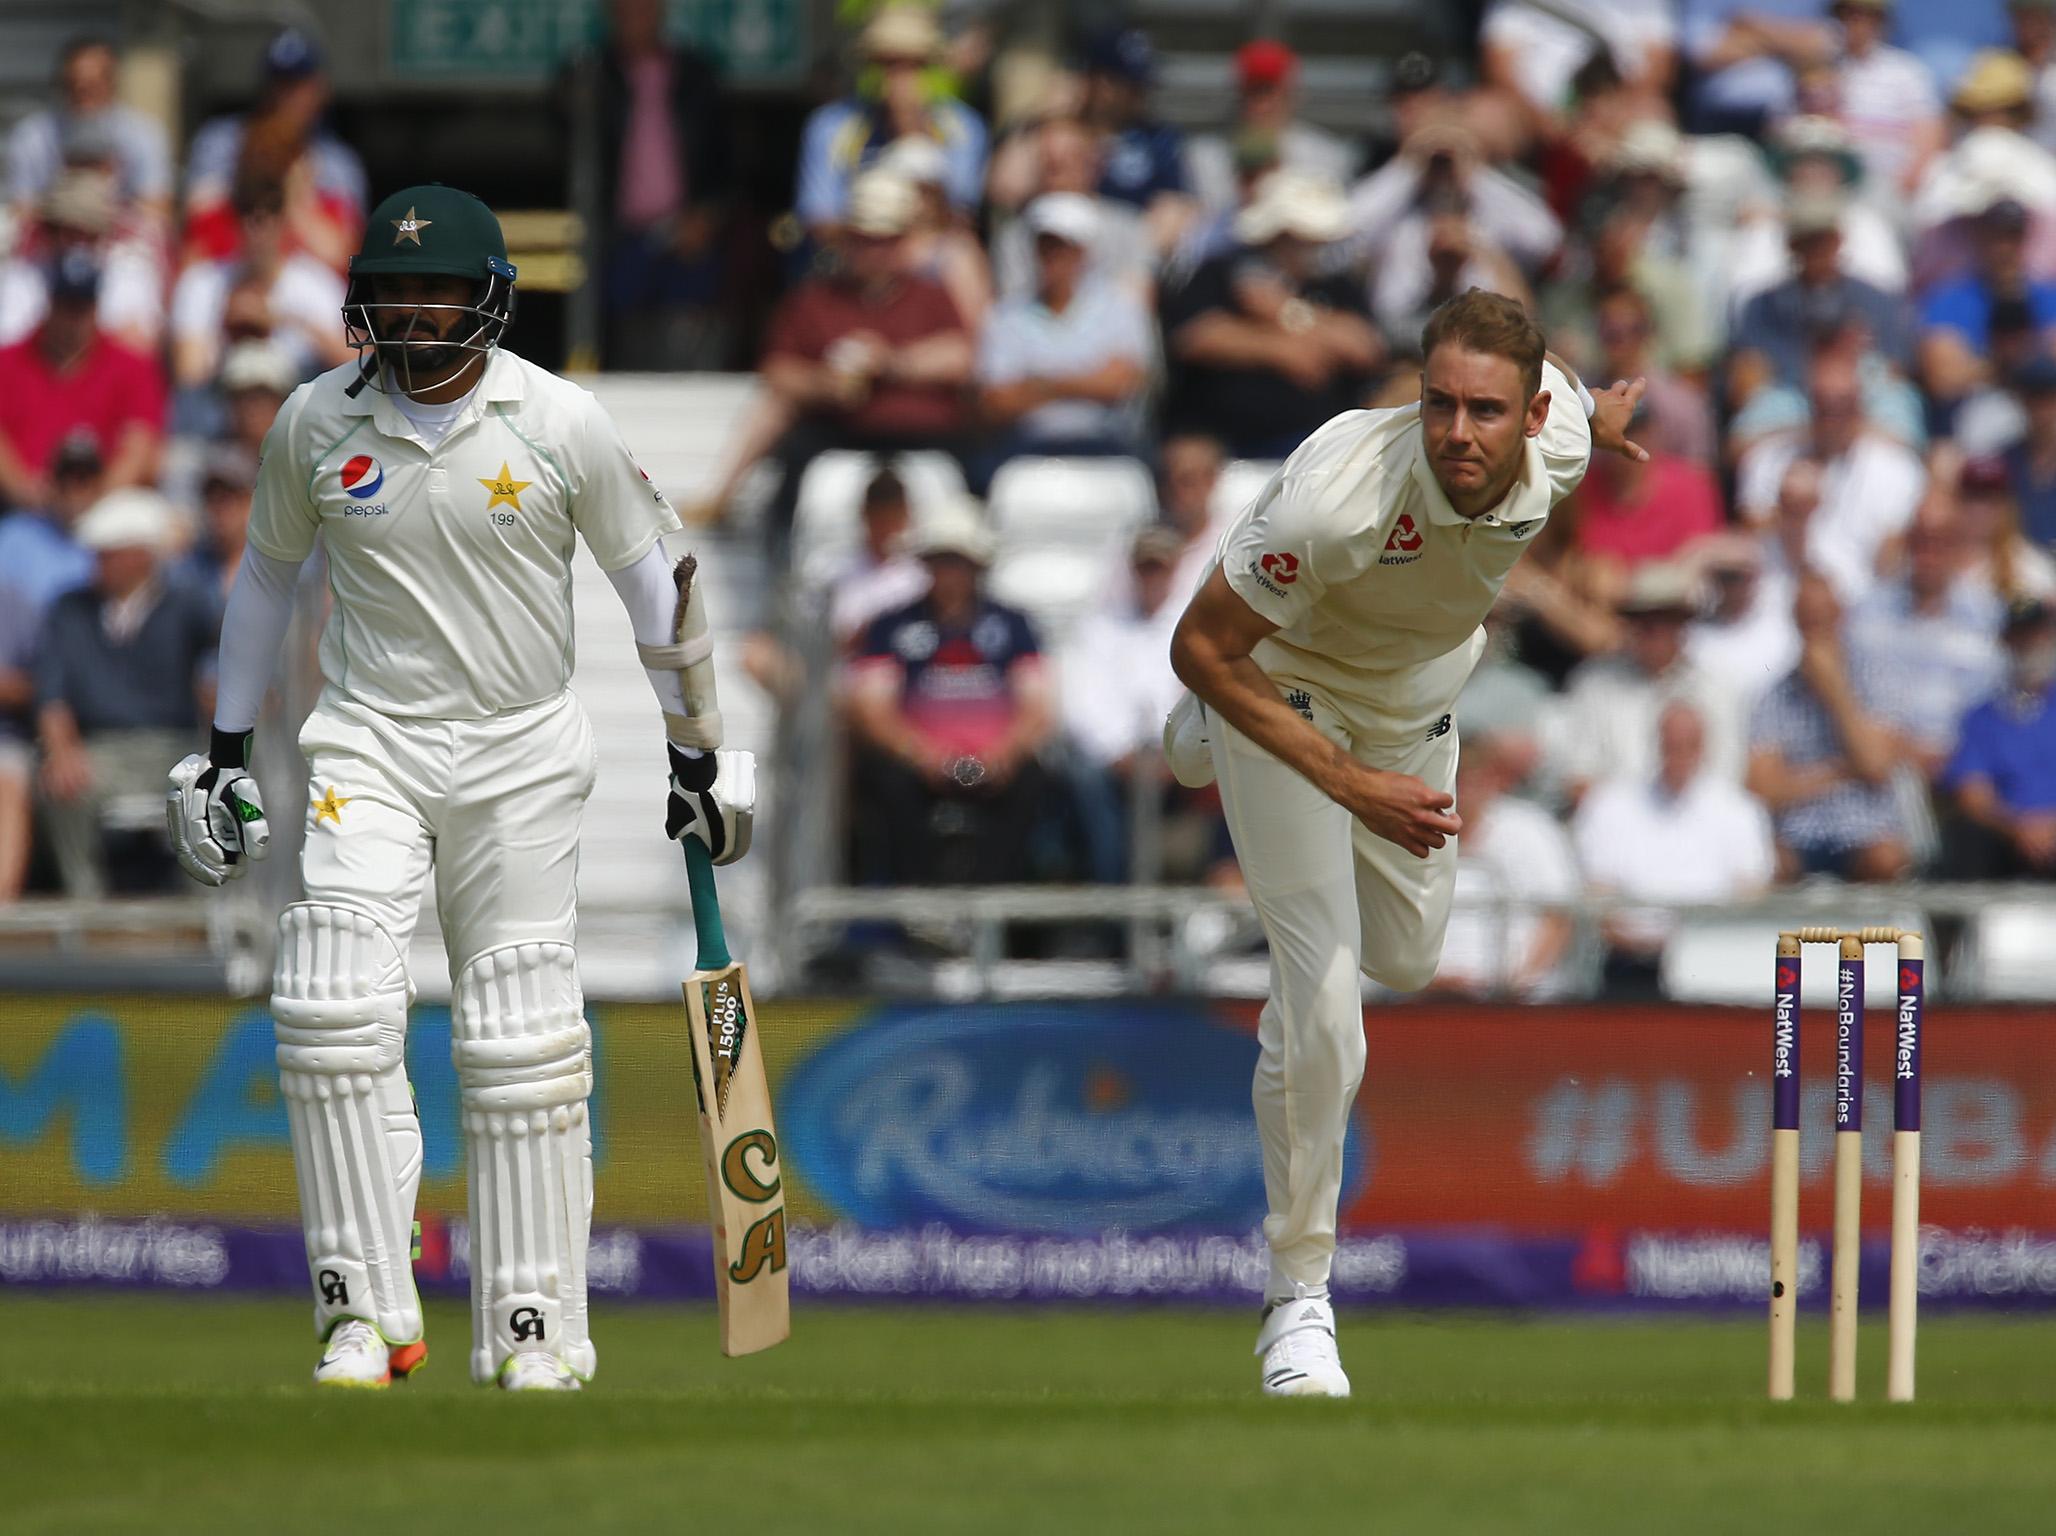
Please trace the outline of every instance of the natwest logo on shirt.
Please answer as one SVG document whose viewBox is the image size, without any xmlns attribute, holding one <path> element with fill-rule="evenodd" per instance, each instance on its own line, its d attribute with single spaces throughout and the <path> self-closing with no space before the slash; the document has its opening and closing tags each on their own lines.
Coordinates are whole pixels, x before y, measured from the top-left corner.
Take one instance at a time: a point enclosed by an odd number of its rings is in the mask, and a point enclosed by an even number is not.
<svg viewBox="0 0 2056 1536">
<path fill-rule="evenodd" d="M 1400 513 L 1379 560 L 1380 565 L 1403 565 L 1419 559 L 1424 537 L 1410 514 Z"/>
<path fill-rule="evenodd" d="M 1261 569 L 1280 586 L 1289 586 L 1297 581 L 1299 573 L 1299 558 L 1290 552 L 1270 552 L 1263 555 L 1260 562 Z"/>
</svg>

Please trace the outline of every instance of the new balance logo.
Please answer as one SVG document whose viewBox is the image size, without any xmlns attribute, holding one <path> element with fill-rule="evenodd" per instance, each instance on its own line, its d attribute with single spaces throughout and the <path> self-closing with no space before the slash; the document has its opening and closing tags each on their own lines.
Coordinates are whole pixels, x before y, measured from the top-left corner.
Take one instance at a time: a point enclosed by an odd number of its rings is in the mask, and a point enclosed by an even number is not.
<svg viewBox="0 0 2056 1536">
<path fill-rule="evenodd" d="M 1447 734 L 1452 728 L 1452 715 L 1445 713 L 1427 732 L 1424 739 L 1433 740 Z"/>
</svg>

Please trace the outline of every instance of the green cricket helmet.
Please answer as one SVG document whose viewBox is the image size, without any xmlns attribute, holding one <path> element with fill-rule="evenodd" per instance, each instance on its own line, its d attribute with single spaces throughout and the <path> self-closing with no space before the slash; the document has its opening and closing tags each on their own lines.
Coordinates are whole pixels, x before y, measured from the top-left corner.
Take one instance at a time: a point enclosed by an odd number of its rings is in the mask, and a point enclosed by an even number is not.
<svg viewBox="0 0 2056 1536">
<path fill-rule="evenodd" d="M 348 340 L 358 353 L 364 382 L 376 382 L 381 362 L 404 382 L 417 373 L 441 371 L 462 351 L 489 353 L 501 340 L 514 315 L 516 269 L 508 259 L 503 231 L 492 211 L 474 195 L 440 184 L 423 184 L 387 196 L 370 214 L 360 250 L 351 258 L 344 310 Z M 474 288 L 469 304 L 382 306 L 372 301 L 372 279 L 408 275 L 454 276 L 473 280 Z M 456 311 L 460 322 L 448 331 L 416 336 L 422 315 Z"/>
</svg>

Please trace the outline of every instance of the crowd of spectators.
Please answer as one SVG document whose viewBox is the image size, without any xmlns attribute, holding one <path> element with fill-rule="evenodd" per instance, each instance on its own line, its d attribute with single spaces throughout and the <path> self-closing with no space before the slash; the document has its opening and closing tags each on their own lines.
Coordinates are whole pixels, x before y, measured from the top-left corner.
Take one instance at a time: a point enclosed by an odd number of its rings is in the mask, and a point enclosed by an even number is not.
<svg viewBox="0 0 2056 1536">
<path fill-rule="evenodd" d="M 1472 285 L 1519 298 L 1584 376 L 1648 380 L 1634 431 L 1651 460 L 1597 463 L 1510 578 L 1461 709 L 1464 889 L 1547 904 L 1590 894 L 1713 902 L 1804 879 L 2048 878 L 2056 863 L 2056 155 L 2056 29 L 2047 0 L 2010 0 L 2003 38 L 1928 6 L 1902 19 L 1888 0 L 1490 2 L 1474 55 L 1391 60 L 1378 138 L 1359 141 L 1305 120 L 1293 50 L 1258 37 L 1233 56 L 1233 93 L 1210 132 L 1182 133 L 1156 113 L 1156 52 L 1134 27 L 1079 35 L 1049 68 L 1011 67 L 977 7 L 853 4 L 848 87 L 812 111 L 791 176 L 790 279 L 763 329 L 760 388 L 699 520 L 729 517 L 745 484 L 762 484 L 767 553 L 832 629 L 852 800 L 849 874 L 873 882 L 1128 877 L 1138 810 L 1169 817 L 1158 866 L 1187 879 L 1235 878 L 1213 806 L 1165 781 L 1150 739 L 1174 685 L 1165 641 L 1240 494 L 1333 413 L 1412 400 L 1424 316 Z M 207 648 L 193 639 L 232 578 L 257 444 L 292 384 L 338 358 L 340 273 L 366 206 L 363 168 L 325 126 L 321 56 L 292 31 L 272 43 L 256 107 L 202 127 L 179 165 L 156 125 L 116 104 L 114 51 L 89 40 L 66 49 L 51 107 L 19 124 L 5 148 L 10 242 L 0 287 L 0 900 L 21 888 L 31 815 L 122 796 L 121 733 L 183 730 L 203 716 Z M 609 356 L 712 361 L 739 332 L 723 300 L 736 160 L 707 57 L 666 40 L 655 0 L 613 0 L 599 71 Z M 1014 551 L 980 501 L 1023 458 L 1133 463 L 1156 489 L 1155 516 L 1108 547 L 1101 590 L 1042 624 L 1001 599 Z M 1550 995 L 1573 960 L 1570 930 L 1539 911 L 1512 928 L 1456 928 L 1442 985 Z M 794 560 L 803 485 L 820 455 L 853 448 L 875 458 L 847 557 Z M 1669 929 L 1652 911 L 1623 907 L 1601 935 L 1619 984 L 1650 976 Z M 94 687 L 94 648 L 147 649 L 149 688 Z M 962 488 L 918 496 L 912 458 L 941 454 Z M 72 891 L 100 877 L 69 851 L 54 854 Z"/>
<path fill-rule="evenodd" d="M 948 454 L 973 499 L 902 514 L 937 588 L 879 613 L 829 580 L 820 596 L 845 650 L 856 879 L 1127 878 L 1137 807 L 1197 821 L 1167 866 L 1189 878 L 1235 878 L 1209 807 L 1155 781 L 1146 726 L 1175 692 L 1162 642 L 1235 506 L 1217 484 L 1251 485 L 1333 413 L 1412 400 L 1422 319 L 1472 285 L 1516 296 L 1587 378 L 1648 380 L 1634 432 L 1651 459 L 1597 463 L 1509 581 L 1463 704 L 1463 889 L 1541 906 L 1516 923 L 1460 918 L 1439 986 L 1552 995 L 1576 959 L 1570 929 L 1543 910 L 1588 893 L 1672 903 L 1726 902 L 1790 881 L 2045 877 L 2056 868 L 2056 755 L 2045 752 L 2056 629 L 2056 27 L 2043 0 L 2013 0 L 2008 44 L 1927 10 L 1903 29 L 1890 0 L 1750 5 L 1589 0 L 1575 8 L 1493 0 L 1474 60 L 1405 56 L 1389 76 L 1389 139 L 1359 143 L 1301 120 L 1293 51 L 1259 38 L 1234 57 L 1235 98 L 1216 131 L 1185 136 L 1155 115 L 1152 46 L 1132 28 L 1079 38 L 1063 69 L 1009 95 L 943 68 L 953 41 L 933 10 L 887 3 L 854 38 L 859 84 L 810 123 L 797 173 L 813 265 L 771 323 L 757 407 L 705 517 L 725 517 L 753 462 L 774 466 L 767 548 L 782 569 L 807 466 L 830 447 L 872 452 L 895 499 L 900 455 Z M 1008 552 L 965 532 L 1002 468 L 1022 456 L 1137 460 L 1159 488 L 1156 520 L 1120 548 L 1105 593 L 1046 632 L 999 600 Z M 1653 984 L 1670 921 L 1625 904 L 1599 934 L 1613 985 Z M 974 867 L 939 852 L 965 820 L 1004 832 Z M 875 540 L 849 579 L 866 598 L 907 563 Z"/>
<path fill-rule="evenodd" d="M 82 36 L 62 48 L 49 104 L 19 121 L 5 140 L 5 208 L 0 210 L 0 905 L 17 898 L 32 879 L 77 899 L 165 885 L 172 872 L 161 844 L 163 769 L 199 741 L 211 714 L 213 657 L 221 612 L 241 554 L 261 444 L 285 398 L 300 381 L 346 357 L 340 320 L 344 268 L 361 235 L 367 183 L 357 156 L 325 127 L 328 86 L 319 47 L 291 29 L 270 40 L 253 107 L 202 123 L 180 156 L 161 122 L 119 103 L 119 52 L 108 39 Z"/>
</svg>

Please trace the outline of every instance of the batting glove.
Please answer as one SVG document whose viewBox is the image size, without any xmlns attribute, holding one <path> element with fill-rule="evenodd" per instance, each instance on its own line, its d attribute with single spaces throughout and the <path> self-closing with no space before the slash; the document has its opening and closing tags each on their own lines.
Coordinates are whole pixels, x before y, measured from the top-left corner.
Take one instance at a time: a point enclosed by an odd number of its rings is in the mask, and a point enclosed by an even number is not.
<svg viewBox="0 0 2056 1536">
<path fill-rule="evenodd" d="M 690 755 L 675 745 L 667 745 L 671 768 L 665 832 L 672 840 L 695 835 L 707 846 L 714 865 L 731 864 L 747 853 L 751 840 L 756 802 L 754 755 L 750 752 L 721 750 Z"/>
<path fill-rule="evenodd" d="M 214 731 L 208 755 L 191 754 L 171 769 L 166 798 L 167 831 L 180 866 L 196 881 L 215 888 L 244 873 L 246 860 L 262 859 L 268 851 L 269 829 L 257 783 L 245 766 L 248 738 Z"/>
</svg>

